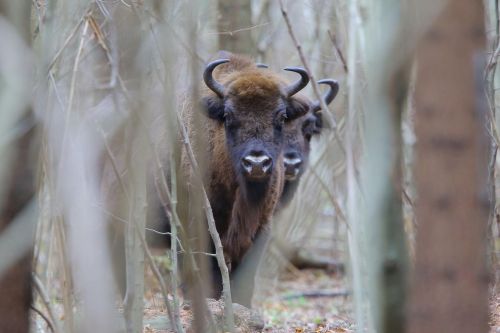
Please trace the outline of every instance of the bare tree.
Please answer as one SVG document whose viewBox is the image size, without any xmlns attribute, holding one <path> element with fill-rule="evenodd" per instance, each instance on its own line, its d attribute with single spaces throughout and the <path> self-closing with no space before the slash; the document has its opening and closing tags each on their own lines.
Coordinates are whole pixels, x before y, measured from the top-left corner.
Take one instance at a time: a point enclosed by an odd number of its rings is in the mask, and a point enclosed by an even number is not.
<svg viewBox="0 0 500 333">
<path fill-rule="evenodd" d="M 32 64 L 29 47 L 31 43 L 30 27 L 30 2 L 26 1 L 11 2 L 3 0 L 0 4 L 0 36 L 8 47 L 3 47 L 0 53 L 0 72 L 3 82 L 0 92 L 0 129 L 7 139 L 0 142 L 0 179 L 1 183 L 0 196 L 0 242 L 5 246 L 1 248 L 0 287 L 0 332 L 29 332 L 29 311 L 31 303 L 31 255 L 30 251 L 33 241 L 34 223 L 35 217 L 28 209 L 34 205 L 36 157 L 34 153 L 35 132 L 34 121 L 29 102 L 31 98 L 31 81 L 29 75 Z"/>
<path fill-rule="evenodd" d="M 415 272 L 413 278 L 412 300 L 409 315 L 409 332 L 488 332 L 488 272 L 486 264 L 486 229 L 490 207 L 486 183 L 489 142 L 485 134 L 486 110 L 482 79 L 485 41 L 483 7 L 482 1 L 457 0 L 449 3 L 423 39 L 417 53 L 418 64 L 415 97 L 416 110 L 415 129 L 418 140 L 416 151 L 415 175 L 418 198 L 416 213 L 418 225 Z"/>
<path fill-rule="evenodd" d="M 219 49 L 239 53 L 250 55 L 257 55 L 257 48 L 252 37 L 252 1 L 244 0 L 219 0 L 218 5 L 219 19 L 218 17 L 219 43 Z"/>
</svg>

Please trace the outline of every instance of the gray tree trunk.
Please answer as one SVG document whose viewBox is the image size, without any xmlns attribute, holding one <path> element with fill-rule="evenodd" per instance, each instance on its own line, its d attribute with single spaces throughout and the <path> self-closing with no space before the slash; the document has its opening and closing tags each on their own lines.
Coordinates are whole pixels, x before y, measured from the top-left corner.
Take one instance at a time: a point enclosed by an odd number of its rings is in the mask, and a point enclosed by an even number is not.
<svg viewBox="0 0 500 333">
<path fill-rule="evenodd" d="M 418 64 L 415 97 L 416 108 L 415 131 L 417 136 L 415 176 L 418 199 L 416 214 L 418 225 L 415 268 L 409 317 L 409 332 L 415 333 L 472 332 L 488 332 L 488 272 L 486 264 L 486 228 L 491 207 L 486 184 L 488 175 L 488 151 L 489 145 L 486 129 L 486 105 L 483 88 L 483 64 L 485 40 L 483 6 L 481 1 L 456 0 L 450 1 L 420 44 L 417 55 Z"/>
<path fill-rule="evenodd" d="M 252 37 L 252 29 L 249 28 L 252 26 L 252 12 L 251 1 L 247 0 L 219 0 L 218 5 L 218 13 L 219 49 L 237 53 L 241 53 L 256 56 L 257 54 L 257 48 Z"/>
<path fill-rule="evenodd" d="M 16 228 L 22 221 L 15 221 L 33 199 L 35 188 L 34 173 L 36 166 L 33 151 L 35 132 L 33 128 L 23 133 L 19 130 L 23 125 L 31 122 L 31 111 L 26 102 L 30 100 L 31 82 L 24 82 L 26 78 L 22 72 L 32 64 L 22 62 L 27 55 L 25 48 L 31 45 L 30 26 L 30 1 L 11 1 L 5 0 L 0 2 L 0 17 L 5 20 L 0 28 L 2 39 L 6 44 L 0 51 L 0 62 L 5 63 L 0 68 L 0 76 L 2 80 L 0 95 L 0 106 L 7 107 L 0 111 L 0 128 L 3 134 L 16 132 L 12 141 L 0 143 L 0 233 L 6 234 L 12 227 Z M 29 332 L 29 316 L 31 301 L 31 252 L 28 246 L 21 249 L 8 249 L 10 255 L 16 257 L 14 264 L 4 271 L 0 269 L 0 331 L 13 333 L 24 332 Z M 32 242 L 34 223 L 29 222 L 30 230 L 21 235 L 17 232 L 15 240 L 9 240 L 18 243 L 24 243 L 17 236 L 28 238 L 28 244 Z M 21 72 L 13 75 L 12 71 L 19 71 L 19 67 L 14 68 L 13 63 L 22 67 Z M 0 261 L 6 260 L 7 253 L 2 252 Z"/>
</svg>

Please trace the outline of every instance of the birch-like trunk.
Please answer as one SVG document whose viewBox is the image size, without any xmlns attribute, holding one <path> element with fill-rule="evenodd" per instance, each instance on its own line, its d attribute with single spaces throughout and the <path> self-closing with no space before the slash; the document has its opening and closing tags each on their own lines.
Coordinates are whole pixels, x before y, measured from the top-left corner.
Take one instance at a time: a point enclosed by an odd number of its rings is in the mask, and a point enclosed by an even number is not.
<svg viewBox="0 0 500 333">
<path fill-rule="evenodd" d="M 450 1 L 421 42 L 417 55 L 418 64 L 415 97 L 416 110 L 415 129 L 418 140 L 416 148 L 415 180 L 418 199 L 416 214 L 418 225 L 415 272 L 413 278 L 412 300 L 409 314 L 410 332 L 418 333 L 451 332 L 488 332 L 488 272 L 486 264 L 486 230 L 491 204 L 489 200 L 487 183 L 489 138 L 486 132 L 487 113 L 483 80 L 485 49 L 483 2 L 479 1 L 456 0 Z"/>
<path fill-rule="evenodd" d="M 257 48 L 252 37 L 252 10 L 251 1 L 245 0 L 218 0 L 218 15 L 219 49 L 242 54 L 253 55 L 257 55 Z"/>
<path fill-rule="evenodd" d="M 2 82 L 0 86 L 0 130 L 2 138 L 0 142 L 0 236 L 0 296 L 0 332 L 29 332 L 29 316 L 31 300 L 31 253 L 36 219 L 30 207 L 34 205 L 34 193 L 35 189 L 34 172 L 36 165 L 33 152 L 35 133 L 30 105 L 32 86 L 31 72 L 33 64 L 29 47 L 31 43 L 30 28 L 30 1 L 8 1 L 0 1 L 0 37 L 5 44 L 0 50 L 0 77 Z"/>
</svg>

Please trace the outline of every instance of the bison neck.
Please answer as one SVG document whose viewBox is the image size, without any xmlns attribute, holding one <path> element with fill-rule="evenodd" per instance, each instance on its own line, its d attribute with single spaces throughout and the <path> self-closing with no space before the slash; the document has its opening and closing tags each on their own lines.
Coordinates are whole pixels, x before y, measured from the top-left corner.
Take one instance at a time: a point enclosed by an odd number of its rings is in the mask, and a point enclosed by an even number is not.
<svg viewBox="0 0 500 333">
<path fill-rule="evenodd" d="M 284 208 L 289 205 L 297 189 L 299 184 L 299 180 L 293 180 L 289 181 L 285 181 L 282 194 L 281 195 L 277 209 L 279 211 L 280 211 Z"/>
<path fill-rule="evenodd" d="M 223 238 L 224 247 L 227 259 L 231 262 L 233 268 L 238 264 L 251 245 L 256 234 L 260 227 L 268 223 L 272 213 L 275 204 L 271 198 L 270 193 L 272 189 L 273 182 L 246 182 L 244 186 L 237 189 L 235 195 L 235 199 L 227 231 Z"/>
<path fill-rule="evenodd" d="M 269 181 L 262 182 L 250 181 L 245 181 L 245 186 L 241 188 L 239 195 L 243 197 L 242 199 L 248 206 L 252 206 L 259 207 L 265 200 L 269 187 Z"/>
</svg>

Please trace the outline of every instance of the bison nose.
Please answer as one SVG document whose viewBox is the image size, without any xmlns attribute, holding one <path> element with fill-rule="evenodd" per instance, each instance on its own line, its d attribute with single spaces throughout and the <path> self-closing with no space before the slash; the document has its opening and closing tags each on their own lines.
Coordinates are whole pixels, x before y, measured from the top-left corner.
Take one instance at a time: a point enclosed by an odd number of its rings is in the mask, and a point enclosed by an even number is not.
<svg viewBox="0 0 500 333">
<path fill-rule="evenodd" d="M 247 175 L 252 178 L 262 178 L 267 176 L 270 174 L 272 167 L 272 158 L 262 152 L 251 152 L 251 153 L 242 158 L 241 164 Z"/>
<path fill-rule="evenodd" d="M 284 155 L 285 177 L 288 180 L 294 180 L 297 176 L 298 175 L 300 170 L 300 166 L 302 165 L 302 160 L 297 152 L 289 152 Z"/>
</svg>

